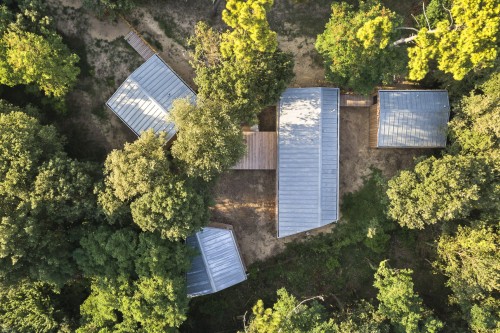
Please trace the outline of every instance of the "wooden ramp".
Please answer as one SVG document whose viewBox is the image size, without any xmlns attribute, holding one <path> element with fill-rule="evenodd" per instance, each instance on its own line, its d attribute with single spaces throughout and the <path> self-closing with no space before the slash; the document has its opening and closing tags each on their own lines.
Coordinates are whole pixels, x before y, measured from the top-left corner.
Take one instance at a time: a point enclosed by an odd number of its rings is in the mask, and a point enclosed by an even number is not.
<svg viewBox="0 0 500 333">
<path fill-rule="evenodd" d="M 125 40 L 146 60 L 147 60 L 157 53 L 139 34 L 132 30 L 125 36 Z"/>
<path fill-rule="evenodd" d="M 373 104 L 373 100 L 371 96 L 353 95 L 341 94 L 340 97 L 340 107 L 369 107 Z"/>
<path fill-rule="evenodd" d="M 243 132 L 247 148 L 246 154 L 239 163 L 231 168 L 237 170 L 275 170 L 277 165 L 277 132 Z"/>
</svg>

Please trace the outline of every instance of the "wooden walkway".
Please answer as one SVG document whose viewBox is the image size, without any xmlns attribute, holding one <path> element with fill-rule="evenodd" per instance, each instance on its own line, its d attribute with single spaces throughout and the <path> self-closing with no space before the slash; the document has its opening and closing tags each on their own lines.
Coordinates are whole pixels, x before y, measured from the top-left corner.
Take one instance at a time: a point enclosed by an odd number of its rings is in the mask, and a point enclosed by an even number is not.
<svg viewBox="0 0 500 333">
<path fill-rule="evenodd" d="M 125 36 L 125 40 L 143 57 L 146 61 L 147 60 L 157 53 L 140 35 L 133 30 L 132 30 Z"/>
<path fill-rule="evenodd" d="M 340 97 L 340 107 L 368 107 L 372 105 L 373 103 L 372 97 L 370 96 L 353 95 L 341 94 Z"/>
<path fill-rule="evenodd" d="M 246 154 L 240 162 L 231 169 L 237 170 L 275 170 L 277 165 L 277 132 L 243 132 L 247 148 Z"/>
</svg>

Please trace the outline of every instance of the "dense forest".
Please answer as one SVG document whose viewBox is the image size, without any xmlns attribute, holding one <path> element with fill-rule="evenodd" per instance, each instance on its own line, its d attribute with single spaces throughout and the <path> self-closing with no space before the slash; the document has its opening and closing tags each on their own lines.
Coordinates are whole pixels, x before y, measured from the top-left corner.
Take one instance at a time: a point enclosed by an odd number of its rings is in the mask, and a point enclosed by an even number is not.
<svg viewBox="0 0 500 333">
<path fill-rule="evenodd" d="M 281 93 L 293 83 L 297 58 L 282 47 L 282 31 L 273 18 L 279 16 L 279 4 L 308 16 L 312 0 L 235 0 L 219 1 L 187 0 L 178 6 L 206 6 L 214 17 L 197 22 L 184 40 L 197 92 L 196 106 L 181 98 L 175 102 L 170 113 L 179 133 L 172 143 L 150 130 L 112 150 L 101 147 L 70 123 L 84 112 L 98 118 L 101 111 L 75 111 L 73 91 L 91 89 L 100 74 L 90 66 L 91 52 L 58 26 L 58 6 L 42 0 L 7 0 L 0 3 L 0 332 L 10 332 L 330 332 L 500 332 L 500 71 L 500 0 L 431 0 L 417 3 L 404 13 L 391 1 L 319 1 L 313 5 L 326 8 L 327 20 L 322 20 L 314 42 L 315 57 L 324 67 L 326 83 L 350 93 L 370 94 L 378 87 L 410 83 L 422 89 L 448 89 L 452 106 L 447 147 L 417 158 L 411 167 L 388 177 L 382 171 L 372 167 L 359 189 L 341 198 L 341 220 L 330 231 L 288 243 L 282 252 L 248 266 L 248 280 L 216 294 L 188 299 L 186 292 L 186 275 L 196 251 L 186 246 L 184 240 L 212 221 L 216 183 L 245 154 L 242 127 L 256 125 L 263 110 L 278 103 Z M 85 15 L 113 24 L 125 19 L 133 23 L 142 6 L 176 5 L 174 0 L 78 0 Z M 175 28 L 165 30 L 178 39 Z M 114 77 L 108 88 L 117 88 Z"/>
</svg>

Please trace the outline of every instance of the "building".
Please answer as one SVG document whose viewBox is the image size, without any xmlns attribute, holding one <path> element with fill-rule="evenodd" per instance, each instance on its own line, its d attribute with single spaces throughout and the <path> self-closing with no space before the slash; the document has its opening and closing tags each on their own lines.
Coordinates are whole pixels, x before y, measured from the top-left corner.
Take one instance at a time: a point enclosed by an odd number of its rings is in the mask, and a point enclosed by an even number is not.
<svg viewBox="0 0 500 333">
<path fill-rule="evenodd" d="M 186 243 L 198 251 L 199 255 L 193 258 L 191 268 L 187 274 L 187 292 L 189 297 L 199 296 L 214 293 L 237 284 L 246 280 L 246 270 L 237 245 L 236 239 L 231 226 L 220 224 L 216 226 L 211 226 L 204 228 L 199 232 L 187 238 Z"/>
<path fill-rule="evenodd" d="M 175 136 L 176 132 L 174 125 L 168 118 L 169 111 L 174 100 L 180 98 L 187 98 L 194 103 L 196 96 L 194 92 L 157 54 L 151 57 L 131 74 L 122 84 L 105 104 L 138 136 L 143 132 L 151 128 L 156 133 L 162 131 L 167 133 L 167 140 L 171 139 Z"/>
<path fill-rule="evenodd" d="M 370 124 L 369 143 L 371 148 L 440 148 L 446 146 L 447 126 L 450 114 L 450 108 L 447 90 L 379 90 L 378 95 L 374 97 L 375 102 L 370 108 Z"/>
<path fill-rule="evenodd" d="M 277 204 L 278 237 L 284 237 L 323 226 L 338 220 L 339 178 L 339 88 L 289 88 L 282 94 L 279 107 L 278 122 Z"/>
</svg>

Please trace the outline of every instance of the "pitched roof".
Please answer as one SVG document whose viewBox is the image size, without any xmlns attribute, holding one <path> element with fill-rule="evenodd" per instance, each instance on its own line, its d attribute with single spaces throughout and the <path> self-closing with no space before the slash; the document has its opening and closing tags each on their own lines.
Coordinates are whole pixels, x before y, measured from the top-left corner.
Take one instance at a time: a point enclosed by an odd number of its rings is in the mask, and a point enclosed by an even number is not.
<svg viewBox="0 0 500 333">
<path fill-rule="evenodd" d="M 160 131 L 167 132 L 167 140 L 170 140 L 176 133 L 173 122 L 167 121 L 167 116 L 174 100 L 180 98 L 188 98 L 194 103 L 196 95 L 187 85 L 158 55 L 154 55 L 132 73 L 122 84 L 107 102 L 106 104 L 136 135 L 140 135 L 142 132 L 152 128 L 156 134 Z"/>
<path fill-rule="evenodd" d="M 449 119 L 450 109 L 447 90 L 407 90 L 403 91 L 391 90 L 379 90 L 379 117 L 378 140 L 378 147 L 446 147 L 446 138 L 447 124 Z"/>
<path fill-rule="evenodd" d="M 338 220 L 338 206 L 339 144 L 338 138 L 339 114 L 339 88 L 289 88 L 283 94 L 280 101 L 278 127 L 278 189 L 277 193 L 278 217 L 278 237 L 283 237 L 323 226 Z"/>
<path fill-rule="evenodd" d="M 187 238 L 186 243 L 190 246 L 196 249 L 199 253 L 192 261 L 190 270 L 187 274 L 187 290 L 188 296 L 192 297 L 214 293 L 246 280 L 245 268 L 242 261 L 236 242 L 234 234 L 232 230 L 210 227 L 206 227 L 194 235 Z"/>
</svg>

